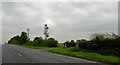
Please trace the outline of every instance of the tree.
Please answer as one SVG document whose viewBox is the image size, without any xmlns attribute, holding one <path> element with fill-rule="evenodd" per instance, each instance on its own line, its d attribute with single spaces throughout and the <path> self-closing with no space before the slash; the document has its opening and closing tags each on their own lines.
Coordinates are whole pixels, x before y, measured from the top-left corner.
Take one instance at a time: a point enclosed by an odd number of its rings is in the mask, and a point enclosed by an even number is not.
<svg viewBox="0 0 120 65">
<path fill-rule="evenodd" d="M 76 47 L 79 47 L 80 40 L 77 40 L 76 43 Z"/>
<path fill-rule="evenodd" d="M 26 32 L 21 32 L 20 38 L 20 42 L 19 40 L 20 44 L 26 43 L 28 41 L 28 37 Z"/>
<path fill-rule="evenodd" d="M 18 34 L 17 36 L 15 36 L 8 41 L 8 44 L 19 44 L 19 38 L 20 38 Z"/>
<path fill-rule="evenodd" d="M 67 42 L 64 42 L 64 47 L 69 47 L 69 41 L 65 41 Z"/>
<path fill-rule="evenodd" d="M 43 45 L 47 47 L 57 47 L 58 45 L 58 41 L 57 41 L 53 38 L 49 38 L 46 40 L 44 40 Z"/>
<path fill-rule="evenodd" d="M 33 45 L 36 46 L 43 46 L 43 38 L 41 37 L 35 37 L 33 41 Z"/>
<path fill-rule="evenodd" d="M 37 40 L 41 40 L 39 39 L 43 40 L 43 38 L 41 37 L 35 37 L 33 41 Z"/>
<path fill-rule="evenodd" d="M 8 44 L 18 44 L 22 45 L 24 43 L 28 42 L 28 37 L 26 32 L 21 32 L 21 35 L 20 36 L 18 35 L 11 38 L 8 42 Z"/>
<path fill-rule="evenodd" d="M 64 43 L 64 46 L 67 47 L 75 47 L 76 46 L 76 42 L 75 44 L 74 40 L 71 40 L 71 42 L 68 41 Z"/>
<path fill-rule="evenodd" d="M 49 38 L 48 41 L 49 44 L 48 47 L 57 47 L 58 43 L 58 41 L 57 41 L 53 38 Z"/>
<path fill-rule="evenodd" d="M 70 45 L 71 43 L 71 47 L 75 47 L 76 46 L 76 42 L 75 44 L 74 40 L 71 40 Z"/>
</svg>

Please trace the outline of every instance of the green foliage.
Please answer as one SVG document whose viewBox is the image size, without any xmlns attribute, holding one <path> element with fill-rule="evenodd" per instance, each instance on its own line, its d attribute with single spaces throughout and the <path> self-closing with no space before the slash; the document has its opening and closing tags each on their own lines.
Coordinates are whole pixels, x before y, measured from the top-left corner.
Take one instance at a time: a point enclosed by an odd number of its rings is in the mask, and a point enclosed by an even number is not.
<svg viewBox="0 0 120 65">
<path fill-rule="evenodd" d="M 107 34 L 99 33 L 94 33 L 96 34 L 91 34 L 90 36 L 90 40 L 88 41 L 84 39 L 78 40 L 75 42 L 73 42 L 79 45 L 70 44 L 72 43 L 68 41 L 63 44 L 65 45 L 66 43 L 66 47 L 76 47 L 74 46 L 78 47 L 80 47 L 78 48 L 73 48 L 70 50 L 75 51 L 79 51 L 79 49 L 80 48 L 80 49 L 89 50 L 90 51 L 99 53 L 105 55 L 111 55 L 120 56 L 120 35 L 117 35 L 113 33 L 111 34 L 105 33 Z"/>
<path fill-rule="evenodd" d="M 18 44 L 22 45 L 27 42 L 28 42 L 28 37 L 26 32 L 21 32 L 21 33 L 20 37 L 19 35 L 15 36 L 8 41 L 8 44 Z"/>
<path fill-rule="evenodd" d="M 44 47 L 57 47 L 58 45 L 58 40 L 57 42 L 54 38 L 50 38 L 46 40 L 45 39 L 44 41 L 42 37 L 35 37 L 33 41 L 31 41 L 29 40 L 26 32 L 21 32 L 21 33 L 20 37 L 19 35 L 15 36 L 8 41 L 8 44 L 15 44 L 22 45 L 31 46 Z"/>
<path fill-rule="evenodd" d="M 22 43 L 26 43 L 28 41 L 28 37 L 26 32 L 21 32 L 20 39 L 19 38 L 20 41 L 18 42 Z"/>
<path fill-rule="evenodd" d="M 67 50 L 74 52 L 78 52 L 82 50 L 78 47 L 72 47 Z"/>
<path fill-rule="evenodd" d="M 97 34 L 92 34 L 91 36 L 91 40 L 89 41 L 85 41 L 81 40 L 77 43 L 79 43 L 79 47 L 83 49 L 92 51 L 102 54 L 107 55 L 111 55 L 120 56 L 120 52 L 119 54 L 120 50 L 120 36 L 113 33 L 111 34 L 105 33 L 107 34 L 99 33 L 95 33 Z"/>
<path fill-rule="evenodd" d="M 17 35 L 18 36 L 15 36 L 8 41 L 8 44 L 19 44 L 19 38 L 21 38 Z"/>
<path fill-rule="evenodd" d="M 33 46 L 33 41 L 27 41 L 28 42 L 24 43 L 24 46 Z"/>
<path fill-rule="evenodd" d="M 42 40 L 44 39 L 41 37 L 35 37 L 33 41 L 33 46 L 48 47 L 57 47 L 58 43 L 54 38 L 50 38 L 46 40 Z"/>
<path fill-rule="evenodd" d="M 50 38 L 46 40 L 44 40 L 44 44 L 43 42 L 44 46 L 49 47 L 57 47 L 58 43 L 59 42 L 54 39 L 54 38 Z"/>
<path fill-rule="evenodd" d="M 78 50 L 77 52 L 76 49 L 80 49 L 78 48 L 72 48 L 74 47 L 70 48 L 55 48 L 49 49 L 49 52 L 53 52 L 54 53 L 66 55 L 80 58 L 84 58 L 89 60 L 93 60 L 91 61 L 95 60 L 94 61 L 106 63 L 111 64 L 113 63 L 113 65 L 115 64 L 118 65 L 119 63 L 119 61 L 120 57 L 119 57 L 108 55 L 107 56 L 96 53 L 92 52 L 88 52 L 81 49 L 80 50 L 78 53 Z M 75 50 L 74 52 L 70 50 Z"/>
<path fill-rule="evenodd" d="M 76 46 L 76 42 L 75 44 L 74 40 L 71 40 L 71 42 L 68 41 L 64 43 L 64 46 L 69 47 L 75 47 Z"/>
<path fill-rule="evenodd" d="M 33 41 L 33 46 L 42 46 L 43 42 L 43 41 L 42 37 L 35 37 Z"/>
</svg>

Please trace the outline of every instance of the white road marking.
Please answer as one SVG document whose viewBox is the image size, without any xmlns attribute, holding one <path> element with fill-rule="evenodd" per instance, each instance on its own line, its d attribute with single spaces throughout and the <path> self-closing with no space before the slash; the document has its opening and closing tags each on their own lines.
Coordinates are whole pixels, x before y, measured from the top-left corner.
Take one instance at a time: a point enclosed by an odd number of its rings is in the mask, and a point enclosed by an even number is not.
<svg viewBox="0 0 120 65">
<path fill-rule="evenodd" d="M 17 55 L 22 56 L 20 53 Z"/>
<path fill-rule="evenodd" d="M 10 48 L 10 47 L 9 46 L 9 48 Z"/>
</svg>

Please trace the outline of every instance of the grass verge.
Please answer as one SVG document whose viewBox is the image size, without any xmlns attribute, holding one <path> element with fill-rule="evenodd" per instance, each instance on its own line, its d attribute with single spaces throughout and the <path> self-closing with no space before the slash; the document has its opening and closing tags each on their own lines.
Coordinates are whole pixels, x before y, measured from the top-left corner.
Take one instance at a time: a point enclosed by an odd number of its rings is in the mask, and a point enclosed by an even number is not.
<svg viewBox="0 0 120 65">
<path fill-rule="evenodd" d="M 49 47 L 43 47 L 35 46 L 23 45 L 22 44 L 23 47 L 35 49 L 40 49 L 47 48 Z"/>
<path fill-rule="evenodd" d="M 115 56 L 109 56 L 111 55 L 107 56 L 103 55 L 91 52 L 87 52 L 83 51 L 75 52 L 70 51 L 69 48 L 52 48 L 48 50 L 50 52 L 60 54 L 66 55 L 79 58 L 82 58 L 94 61 L 105 63 L 113 65 L 115 64 L 116 65 L 120 65 L 120 61 L 119 63 L 120 59 L 120 58 Z"/>
<path fill-rule="evenodd" d="M 44 49 L 45 48 L 46 49 L 50 47 L 44 47 L 36 46 L 28 45 L 24 45 L 14 44 L 20 46 L 27 48 L 36 49 Z"/>
</svg>

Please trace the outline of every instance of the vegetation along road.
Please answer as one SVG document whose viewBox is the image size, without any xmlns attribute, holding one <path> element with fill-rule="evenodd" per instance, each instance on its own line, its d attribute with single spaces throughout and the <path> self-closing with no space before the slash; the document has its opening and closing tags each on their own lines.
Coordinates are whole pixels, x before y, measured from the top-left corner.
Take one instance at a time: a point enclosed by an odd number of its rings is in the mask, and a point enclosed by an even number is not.
<svg viewBox="0 0 120 65">
<path fill-rule="evenodd" d="M 83 39 L 75 41 L 74 40 L 63 42 L 65 43 L 59 44 L 58 41 L 53 38 L 44 39 L 41 37 L 35 37 L 34 40 L 30 40 L 26 32 L 21 32 L 21 35 L 18 35 L 13 37 L 9 40 L 7 44 L 3 44 L 2 47 L 2 63 L 78 63 L 84 63 L 84 65 L 89 63 L 100 65 L 106 64 L 111 65 L 119 65 L 120 55 L 120 43 L 119 45 L 120 36 L 113 33 L 114 34 L 107 34 L 109 33 L 103 34 L 105 33 L 99 33 L 93 34 L 90 36 L 90 40 Z M 61 54 L 63 55 L 58 55 Z M 75 57 L 77 58 L 74 58 Z M 85 59 L 87 60 L 84 60 Z"/>
<path fill-rule="evenodd" d="M 60 55 L 51 53 L 44 51 L 32 49 L 26 48 L 19 46 L 8 44 L 4 44 L 2 47 L 3 54 L 2 52 L 3 57 L 2 62 L 5 63 L 96 63 L 96 62 L 85 60 L 71 57 L 67 56 Z M 97 64 L 100 65 L 102 64 Z"/>
</svg>

